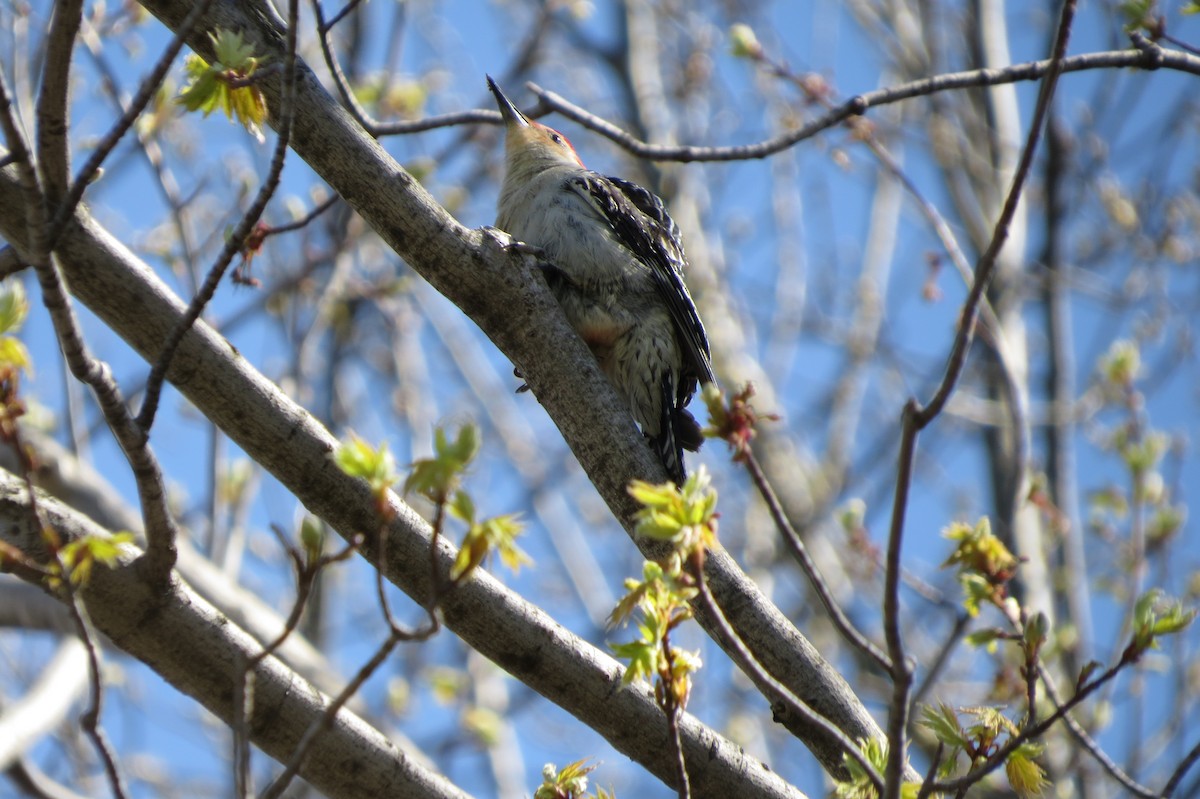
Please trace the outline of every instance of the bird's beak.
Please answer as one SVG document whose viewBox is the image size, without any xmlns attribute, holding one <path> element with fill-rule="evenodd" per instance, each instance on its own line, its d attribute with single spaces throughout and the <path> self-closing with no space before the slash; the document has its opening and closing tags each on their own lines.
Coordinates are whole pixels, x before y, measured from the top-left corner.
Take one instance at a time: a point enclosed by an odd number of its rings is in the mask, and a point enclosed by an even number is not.
<svg viewBox="0 0 1200 799">
<path fill-rule="evenodd" d="M 498 107 L 506 125 L 515 125 L 521 127 L 526 127 L 530 125 L 529 121 L 515 105 L 506 97 L 492 78 L 487 76 L 488 87 L 495 97 Z"/>
</svg>

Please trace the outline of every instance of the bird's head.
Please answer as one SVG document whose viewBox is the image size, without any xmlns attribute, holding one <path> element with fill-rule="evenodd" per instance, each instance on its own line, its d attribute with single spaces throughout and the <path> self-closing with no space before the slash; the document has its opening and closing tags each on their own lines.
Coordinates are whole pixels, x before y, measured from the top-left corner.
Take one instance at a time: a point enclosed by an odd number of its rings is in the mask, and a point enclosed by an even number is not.
<svg viewBox="0 0 1200 799">
<path fill-rule="evenodd" d="M 529 119 L 506 97 L 492 78 L 487 76 L 488 86 L 495 98 L 506 127 L 506 153 L 510 170 L 515 166 L 532 167 L 536 172 L 557 165 L 584 166 L 567 137 L 551 128 Z"/>
</svg>

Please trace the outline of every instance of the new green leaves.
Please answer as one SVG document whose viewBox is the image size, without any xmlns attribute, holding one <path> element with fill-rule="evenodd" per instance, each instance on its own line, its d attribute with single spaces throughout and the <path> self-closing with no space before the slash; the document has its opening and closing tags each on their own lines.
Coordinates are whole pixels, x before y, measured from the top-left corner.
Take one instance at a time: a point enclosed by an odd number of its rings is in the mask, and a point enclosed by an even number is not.
<svg viewBox="0 0 1200 799">
<path fill-rule="evenodd" d="M 188 82 L 177 101 L 190 112 L 201 111 L 206 117 L 215 110 L 222 110 L 228 118 L 237 121 L 261 142 L 263 137 L 261 128 L 266 119 L 267 107 L 264 94 L 252 79 L 262 62 L 254 55 L 253 47 L 244 41 L 240 33 L 223 30 L 210 34 L 217 61 L 211 65 L 198 55 L 189 55 L 185 65 Z"/>
</svg>

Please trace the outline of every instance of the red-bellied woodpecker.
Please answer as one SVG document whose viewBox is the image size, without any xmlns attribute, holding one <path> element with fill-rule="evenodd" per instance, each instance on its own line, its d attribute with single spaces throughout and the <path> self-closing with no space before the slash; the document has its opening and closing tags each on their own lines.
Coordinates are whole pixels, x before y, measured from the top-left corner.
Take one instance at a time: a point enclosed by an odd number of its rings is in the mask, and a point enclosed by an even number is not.
<svg viewBox="0 0 1200 799">
<path fill-rule="evenodd" d="M 708 338 L 682 276 L 685 260 L 678 229 L 658 197 L 633 183 L 587 170 L 565 136 L 522 115 L 489 76 L 487 81 L 506 124 L 506 173 L 498 204 L 497 226 L 518 240 L 539 249 L 548 263 L 547 279 L 568 320 L 590 348 L 676 483 L 684 481 L 683 448 L 696 452 L 702 442 L 700 426 L 686 408 L 699 383 L 714 382 Z"/>
</svg>

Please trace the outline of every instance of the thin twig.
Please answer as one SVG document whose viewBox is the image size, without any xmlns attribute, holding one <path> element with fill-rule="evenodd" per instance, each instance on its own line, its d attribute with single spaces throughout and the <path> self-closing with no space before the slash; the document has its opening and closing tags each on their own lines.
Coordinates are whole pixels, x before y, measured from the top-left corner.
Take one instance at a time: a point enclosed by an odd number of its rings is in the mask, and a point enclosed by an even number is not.
<svg viewBox="0 0 1200 799">
<path fill-rule="evenodd" d="M 41 83 L 36 106 L 37 123 L 36 142 L 42 189 L 53 203 L 67 191 L 69 179 L 69 149 L 67 140 L 70 66 L 75 42 L 82 20 L 82 0 L 65 0 L 54 5 L 46 46 Z"/>
<path fill-rule="evenodd" d="M 139 145 L 136 150 L 146 161 L 156 179 L 155 183 L 170 211 L 181 259 L 186 267 L 185 273 L 189 279 L 193 293 L 198 290 L 194 250 L 191 241 L 191 233 L 183 215 L 191 199 L 181 196 L 180 189 L 165 161 L 161 147 L 152 132 L 139 130 L 135 126 L 134 133 Z M 117 114 L 123 113 L 122 93 L 116 71 L 104 56 L 101 34 L 85 21 L 82 31 L 82 41 L 102 77 L 101 86 L 111 101 Z"/>
<path fill-rule="evenodd" d="M 965 365 L 981 303 L 991 278 L 999 254 L 1008 237 L 1008 230 L 1019 203 L 1063 64 L 1075 10 L 1075 0 L 1063 0 L 1052 55 L 1045 69 L 1028 135 L 989 245 L 977 263 L 974 282 L 966 300 L 955 339 L 941 383 L 928 404 L 922 407 L 912 398 L 905 404 L 902 415 L 901 447 L 886 562 L 884 609 L 885 634 L 893 667 L 893 691 L 888 726 L 887 799 L 899 797 L 903 772 L 912 670 L 906 660 L 900 629 L 899 608 L 900 559 L 905 515 L 911 483 L 916 443 L 919 432 L 938 416 L 956 387 Z"/>
<path fill-rule="evenodd" d="M 277 226 L 273 226 L 265 231 L 264 238 L 285 233 L 296 231 L 305 227 L 340 201 L 340 196 L 335 193 L 319 203 L 302 218 L 293 222 Z"/>
<path fill-rule="evenodd" d="M 261 662 L 278 650 L 298 627 L 320 572 L 331 564 L 344 561 L 358 550 L 361 540 L 357 538 L 332 555 L 321 554 L 311 561 L 289 542 L 277 525 L 270 526 L 296 569 L 297 595 L 281 632 L 255 655 L 245 661 L 240 679 L 235 682 L 234 719 L 231 725 L 234 732 L 234 762 L 236 794 L 239 798 L 249 796 L 250 735 L 248 727 L 253 711 L 253 689 L 254 671 Z"/>
<path fill-rule="evenodd" d="M 75 792 L 54 780 L 37 768 L 30 756 L 26 753 L 6 769 L 4 774 L 21 793 L 31 799 L 87 799 L 83 795 Z"/>
<path fill-rule="evenodd" d="M 855 760 L 862 768 L 877 791 L 881 792 L 884 779 L 867 759 L 858 745 L 847 737 L 840 729 L 809 707 L 767 672 L 751 653 L 726 617 L 711 593 L 705 580 L 697 578 L 696 585 L 699 591 L 697 598 L 704 608 L 708 618 L 720 629 L 719 639 L 730 647 L 732 657 L 742 671 L 753 680 L 765 686 L 778 697 L 778 702 L 784 705 L 789 712 L 821 730 L 822 734 L 837 742 L 845 754 Z"/>
<path fill-rule="evenodd" d="M 430 638 L 440 630 L 441 623 L 436 611 L 443 595 L 439 582 L 440 577 L 437 553 L 439 541 L 439 532 L 444 512 L 444 504 L 439 504 L 430 543 L 430 561 L 431 597 L 425 608 L 429 621 L 428 626 L 407 630 L 399 625 L 391 612 L 385 589 L 384 574 L 387 570 L 386 561 L 387 544 L 389 531 L 387 523 L 391 516 L 381 510 L 381 521 L 376 533 L 376 558 L 375 581 L 378 602 L 391 636 L 398 641 L 421 641 Z"/>
<path fill-rule="evenodd" d="M 178 347 L 214 295 L 226 271 L 254 228 L 279 184 L 289 144 L 295 108 L 295 28 L 298 15 L 290 10 L 297 3 L 293 0 L 289 7 L 289 19 L 282 89 L 277 115 L 277 140 L 268 173 L 254 200 L 246 211 L 230 236 L 199 291 L 193 298 L 184 314 L 176 323 L 168 335 L 165 343 L 148 376 L 142 405 L 137 418 L 138 424 L 148 435 L 153 425 L 166 375 Z"/>
<path fill-rule="evenodd" d="M 928 769 L 917 796 L 917 799 L 926 799 L 932 792 L 932 785 L 943 755 L 945 745 L 943 741 L 939 740 Z"/>
<path fill-rule="evenodd" d="M 1037 687 L 1040 664 L 1038 660 L 1038 649 L 1028 644 L 1026 639 L 1021 638 L 1021 649 L 1023 650 L 1024 662 L 1021 669 L 1021 673 L 1025 681 L 1027 711 L 1025 720 L 1021 727 L 1028 727 L 1035 723 L 1037 714 Z M 1029 621 L 1024 607 L 1020 611 L 1021 630 L 1027 630 Z"/>
<path fill-rule="evenodd" d="M 53 566 L 36 563 L 23 552 L 6 543 L 0 548 L 0 559 L 6 569 L 35 584 L 46 585 L 50 579 L 59 579 L 76 631 L 85 647 L 88 658 L 89 702 L 80 719 L 80 724 L 98 752 L 113 794 L 120 799 L 126 795 L 116 758 L 100 724 L 103 696 L 103 686 L 99 654 L 95 645 L 95 637 L 85 607 L 79 599 L 70 569 L 59 555 L 60 543 L 57 533 L 43 520 L 34 483 L 34 463 L 29 450 L 23 444 L 19 427 L 14 424 L 6 430 L 5 442 L 12 447 L 28 498 L 30 528 L 45 537 L 53 552 Z M 16 395 L 16 376 L 4 381 L 4 405 L 11 406 L 19 401 Z"/>
<path fill-rule="evenodd" d="M 935 205 L 925 197 L 919 188 L 875 134 L 871 125 L 848 122 L 847 126 L 852 132 L 853 137 L 863 142 L 888 174 L 898 181 L 911 197 L 941 243 L 944 250 L 967 286 L 973 282 L 973 271 L 950 226 Z M 812 88 L 804 77 L 791 71 L 785 63 L 776 62 L 761 51 L 750 56 L 766 67 L 770 74 L 787 80 L 811 99 L 830 111 L 836 109 L 827 92 Z M 1004 350 L 1001 325 L 986 297 L 982 305 L 983 338 L 993 346 L 1005 368 L 1011 370 L 1007 364 L 1008 356 Z M 823 80 L 819 85 L 825 87 Z"/>
<path fill-rule="evenodd" d="M 1195 46 L 1181 40 L 1162 31 L 1157 38 L 1166 41 L 1179 48 L 1194 55 L 1200 56 L 1200 49 Z"/>
<path fill-rule="evenodd" d="M 328 22 L 319 24 L 318 29 L 318 33 L 323 37 L 334 27 L 360 4 L 361 0 L 350 0 L 344 7 L 331 18 Z"/>
<path fill-rule="evenodd" d="M 547 107 L 606 137 L 635 156 L 662 161 L 727 161 L 765 158 L 788 148 L 871 108 L 946 91 L 1035 80 L 1048 76 L 1051 71 L 1052 59 L 1015 65 L 1000 69 L 980 69 L 940 75 L 858 95 L 847 100 L 828 113 L 794 130 L 756 144 L 715 147 L 684 145 L 655 145 L 644 142 L 615 125 L 588 112 L 557 94 L 530 83 L 529 87 Z M 1137 49 L 1082 54 L 1061 60 L 1057 74 L 1100 69 L 1139 68 L 1149 70 L 1166 68 L 1200 75 L 1200 58 L 1178 51 L 1166 50 L 1133 33 L 1131 37 Z"/>
<path fill-rule="evenodd" d="M 902 169 L 888 150 L 872 135 L 865 142 L 888 173 L 898 180 L 909 194 L 941 243 L 944 250 L 965 284 L 969 286 L 973 280 L 973 271 L 950 226 L 935 205 L 922 194 L 917 186 Z M 992 348 L 1006 371 L 1011 373 L 1011 357 L 1005 347 L 1001 324 L 989 301 L 984 297 L 981 306 L 982 329 L 981 336 Z"/>
<path fill-rule="evenodd" d="M 67 606 L 76 627 L 77 633 L 84 644 L 88 656 L 90 696 L 88 705 L 80 719 L 81 725 L 100 756 L 113 795 L 119 799 L 123 799 L 127 794 L 112 748 L 100 724 L 103 699 L 103 686 L 100 660 L 95 641 L 95 635 L 85 607 L 72 583 L 73 576 L 61 561 L 62 584 L 67 595 Z"/>
<path fill-rule="evenodd" d="M 357 692 L 361 686 L 385 661 L 400 640 L 393 632 L 389 632 L 388 637 L 367 662 L 330 703 L 322 714 L 310 724 L 298 744 L 284 770 L 260 795 L 260 799 L 276 799 L 281 796 L 305 762 L 308 753 L 320 734 L 328 729 L 341 709 Z"/>
<path fill-rule="evenodd" d="M 35 268 L 42 292 L 43 304 L 51 318 L 61 351 L 73 375 L 92 388 L 105 420 L 126 457 L 136 482 L 147 540 L 144 561 L 148 578 L 159 583 L 167 580 L 176 560 L 175 541 L 179 533 L 167 504 L 165 486 L 157 460 L 145 436 L 129 414 L 120 390 L 106 365 L 91 355 L 84 340 L 51 248 L 51 239 L 45 197 L 30 159 L 30 151 L 13 115 L 6 77 L 0 66 L 0 126 L 4 131 L 11 151 L 17 156 L 18 172 L 24 192 L 30 260 Z"/>
<path fill-rule="evenodd" d="M 772 487 L 752 451 L 748 449 L 744 462 L 779 531 L 816 592 L 834 625 L 846 640 L 870 658 L 886 673 L 891 671 L 891 665 L 886 654 L 855 627 L 839 606 L 817 565 L 808 552 L 806 546 L 786 515 Z"/>
<path fill-rule="evenodd" d="M 369 134 L 376 136 L 380 124 L 369 115 L 350 89 L 345 75 L 329 41 L 329 31 L 356 3 L 352 2 L 339 13 L 332 22 L 327 23 L 319 0 L 312 0 L 312 7 L 317 26 L 317 36 L 326 63 L 343 104 L 353 117 Z"/>
<path fill-rule="evenodd" d="M 1188 752 L 1172 774 L 1168 781 L 1164 786 L 1162 796 L 1170 799 L 1178 788 L 1187 772 L 1196 762 L 1200 761 L 1200 741 Z"/>
<path fill-rule="evenodd" d="M 683 749 L 681 735 L 678 723 L 682 708 L 670 685 L 675 668 L 675 661 L 670 642 L 670 623 L 663 634 L 660 644 L 663 656 L 663 666 L 659 674 L 659 682 L 656 688 L 656 700 L 667 718 L 669 734 L 676 761 L 677 794 L 680 799 L 690 799 L 691 795 L 690 781 L 686 766 L 686 760 Z M 703 581 L 702 569 L 696 569 L 692 578 Z"/>
<path fill-rule="evenodd" d="M 337 23 L 358 4 L 358 0 L 353 0 L 334 17 L 326 21 L 319 0 L 312 0 L 312 6 L 318 29 L 318 38 L 325 61 L 343 105 L 371 137 L 380 138 L 387 136 L 411 134 L 446 127 L 484 123 L 498 125 L 503 124 L 503 117 L 495 109 L 476 109 L 454 112 L 407 121 L 382 122 L 374 118 L 357 99 L 331 45 L 328 34 Z M 518 66 L 527 62 L 551 17 L 548 3 L 531 33 L 516 51 L 522 54 L 518 61 Z"/>
<path fill-rule="evenodd" d="M 1069 700 L 1057 708 L 1055 712 L 1036 724 L 1011 737 L 985 760 L 983 764 L 973 769 L 967 774 L 955 779 L 936 783 L 932 787 L 933 791 L 944 793 L 954 793 L 968 788 L 978 782 L 997 768 L 1004 764 L 1010 754 L 1026 742 L 1038 738 L 1099 688 L 1109 682 L 1121 671 L 1134 661 L 1122 658 L 1118 663 L 1084 686 Z"/>
<path fill-rule="evenodd" d="M 89 702 L 80 718 L 80 724 L 98 752 L 113 794 L 120 799 L 125 796 L 125 790 L 115 756 L 100 724 L 103 696 L 103 686 L 99 654 L 95 645 L 95 637 L 85 607 L 79 599 L 71 570 L 60 556 L 61 540 L 57 532 L 43 520 L 34 483 L 34 464 L 30 450 L 25 447 L 18 426 L 14 424 L 5 428 L 4 440 L 13 450 L 28 498 L 30 529 L 46 540 L 52 552 L 51 565 L 37 563 L 23 552 L 7 543 L 0 546 L 0 557 L 5 569 L 36 585 L 45 585 L 54 579 L 60 583 L 72 620 L 88 657 Z M 17 378 L 13 375 L 3 381 L 3 403 L 10 408 L 19 402 L 16 391 Z"/>
<path fill-rule="evenodd" d="M 1130 793 L 1143 799 L 1156 799 L 1161 795 L 1138 783 L 1122 770 L 1103 750 L 1099 745 L 1069 713 L 1063 716 L 1063 720 L 1069 732 L 1096 762 Z M 1039 664 L 1038 671 L 1045 688 L 1046 695 L 1057 709 L 1063 706 L 1063 702 L 1048 670 Z M 1169 796 L 1169 792 L 1164 790 L 1162 796 Z"/>
<path fill-rule="evenodd" d="M 173 38 L 149 75 L 143 80 L 124 113 L 97 144 L 83 167 L 76 176 L 62 203 L 57 210 L 49 231 L 49 241 L 55 242 L 73 215 L 76 207 L 102 164 L 154 97 L 173 62 L 192 30 L 209 8 L 213 0 L 200 0 L 179 26 Z"/>
<path fill-rule="evenodd" d="M 885 582 L 883 604 L 885 638 L 890 661 L 893 690 L 889 711 L 887 732 L 888 746 L 888 758 L 886 767 L 887 793 L 881 792 L 889 799 L 899 798 L 902 779 L 909 706 L 908 698 L 914 672 L 905 654 L 900 628 L 899 593 L 903 528 L 912 476 L 918 427 L 919 408 L 916 401 L 910 398 L 903 407 L 901 441 L 895 492 L 885 565 Z"/>
</svg>

